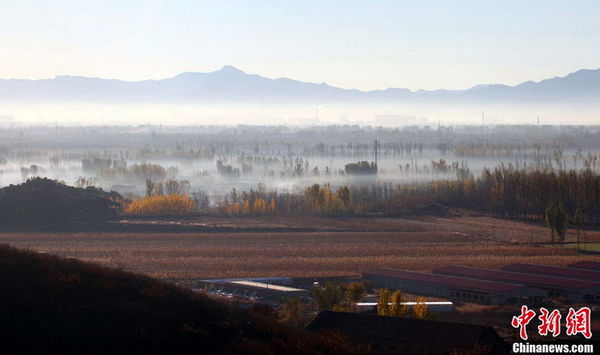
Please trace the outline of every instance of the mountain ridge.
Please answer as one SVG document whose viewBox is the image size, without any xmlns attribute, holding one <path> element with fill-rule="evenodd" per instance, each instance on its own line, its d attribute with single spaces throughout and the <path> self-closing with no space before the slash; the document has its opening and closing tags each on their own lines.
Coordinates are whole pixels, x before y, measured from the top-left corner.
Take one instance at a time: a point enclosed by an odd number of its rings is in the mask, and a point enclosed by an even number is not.
<svg viewBox="0 0 600 355">
<path fill-rule="evenodd" d="M 561 77 L 554 77 L 536 81 L 526 81 L 513 86 L 502 84 L 480 84 L 467 89 L 453 90 L 442 89 L 413 91 L 405 88 L 392 87 L 384 89 L 367 90 L 339 88 L 325 83 L 305 82 L 285 77 L 269 78 L 256 74 L 250 74 L 231 65 L 224 65 L 221 69 L 210 72 L 183 72 L 168 78 L 131 81 L 72 75 L 60 75 L 47 79 L 0 79 L 0 100 L 30 100 L 137 101 L 142 100 L 163 101 L 210 102 L 231 101 L 272 101 L 287 102 L 309 101 L 394 102 L 398 100 L 447 102 L 490 101 L 507 102 L 532 101 L 590 101 L 598 98 L 600 94 L 600 69 L 581 69 Z"/>
</svg>

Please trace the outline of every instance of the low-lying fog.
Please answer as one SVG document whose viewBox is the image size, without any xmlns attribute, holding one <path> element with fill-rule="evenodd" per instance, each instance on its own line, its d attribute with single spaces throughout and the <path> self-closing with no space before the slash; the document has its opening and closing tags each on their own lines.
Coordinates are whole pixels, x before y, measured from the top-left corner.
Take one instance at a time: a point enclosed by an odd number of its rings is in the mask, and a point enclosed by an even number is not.
<svg viewBox="0 0 600 355">
<path fill-rule="evenodd" d="M 212 204 L 235 188 L 239 191 L 257 188 L 259 184 L 281 191 L 297 191 L 315 183 L 328 183 L 332 186 L 370 184 L 375 181 L 394 185 L 419 181 L 424 182 L 442 179 L 465 178 L 472 174 L 478 177 L 484 167 L 493 168 L 501 164 L 519 169 L 569 169 L 586 167 L 598 171 L 597 157 L 600 152 L 600 126 L 501 126 L 497 125 L 475 126 L 446 126 L 437 124 L 394 128 L 346 125 L 297 128 L 282 126 L 164 126 L 149 125 L 129 126 L 26 126 L 0 128 L 0 186 L 22 182 L 31 176 L 44 176 L 78 186 L 96 186 L 116 191 L 129 196 L 144 196 L 147 178 L 159 183 L 171 179 L 181 183 L 183 193 L 207 194 Z M 376 139 L 378 170 L 376 175 L 357 175 L 347 171 L 344 165 L 361 161 L 374 162 Z"/>
</svg>

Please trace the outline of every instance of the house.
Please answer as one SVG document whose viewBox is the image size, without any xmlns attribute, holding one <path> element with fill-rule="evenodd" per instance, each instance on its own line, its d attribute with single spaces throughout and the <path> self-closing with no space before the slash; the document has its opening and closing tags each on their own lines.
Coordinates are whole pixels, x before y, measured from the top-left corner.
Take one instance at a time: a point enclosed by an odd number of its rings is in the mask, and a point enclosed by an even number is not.
<svg viewBox="0 0 600 355">
<path fill-rule="evenodd" d="M 369 314 L 324 311 L 319 313 L 315 319 L 307 325 L 306 329 L 313 332 L 326 331 L 338 331 L 351 341 L 364 346 L 370 353 L 377 354 L 440 354 L 463 353 L 492 354 L 509 354 L 508 345 L 496 332 L 493 328 L 484 326 L 456 323 L 381 316 Z"/>
</svg>

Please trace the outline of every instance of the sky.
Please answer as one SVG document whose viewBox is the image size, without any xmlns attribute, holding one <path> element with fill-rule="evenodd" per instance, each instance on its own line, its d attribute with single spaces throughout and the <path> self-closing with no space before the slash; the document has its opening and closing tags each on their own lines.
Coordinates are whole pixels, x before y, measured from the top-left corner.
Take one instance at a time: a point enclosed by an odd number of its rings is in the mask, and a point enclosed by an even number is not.
<svg viewBox="0 0 600 355">
<path fill-rule="evenodd" d="M 463 89 L 480 84 L 501 83 L 513 85 L 526 81 L 565 75 L 583 68 L 600 69 L 600 1 L 483 0 L 479 1 L 343 1 L 313 0 L 293 1 L 184 1 L 172 0 L 116 1 L 60 0 L 44 1 L 2 0 L 0 4 L 0 78 L 49 78 L 59 75 L 77 75 L 128 80 L 159 79 L 190 71 L 203 72 L 214 71 L 227 64 L 249 72 L 272 78 L 285 77 L 312 82 L 325 82 L 334 86 L 367 90 L 399 87 L 412 89 Z"/>
</svg>

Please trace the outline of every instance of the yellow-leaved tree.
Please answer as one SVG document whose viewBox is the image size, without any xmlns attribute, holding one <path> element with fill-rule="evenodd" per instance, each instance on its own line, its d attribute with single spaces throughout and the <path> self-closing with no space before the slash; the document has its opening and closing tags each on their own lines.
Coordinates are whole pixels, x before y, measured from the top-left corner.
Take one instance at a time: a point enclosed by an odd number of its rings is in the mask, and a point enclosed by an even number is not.
<svg viewBox="0 0 600 355">
<path fill-rule="evenodd" d="M 396 317 L 402 317 L 406 314 L 407 308 L 405 304 L 403 302 L 403 296 L 402 291 L 398 290 L 397 290 L 392 293 L 391 298 L 391 304 L 390 315 Z"/>
<path fill-rule="evenodd" d="M 124 213 L 135 215 L 176 215 L 187 214 L 195 212 L 198 204 L 187 196 L 181 195 L 157 195 L 141 198 L 143 199 L 134 200 L 124 208 Z"/>
<path fill-rule="evenodd" d="M 390 291 L 386 288 L 382 289 L 380 289 L 378 293 L 379 295 L 377 305 L 377 314 L 383 316 L 390 316 L 390 310 L 391 312 L 390 305 Z"/>
<path fill-rule="evenodd" d="M 428 313 L 428 307 L 426 303 L 425 304 L 425 299 L 421 297 L 417 298 L 416 303 L 413 307 L 413 314 L 414 318 L 419 319 L 425 319 Z"/>
</svg>

